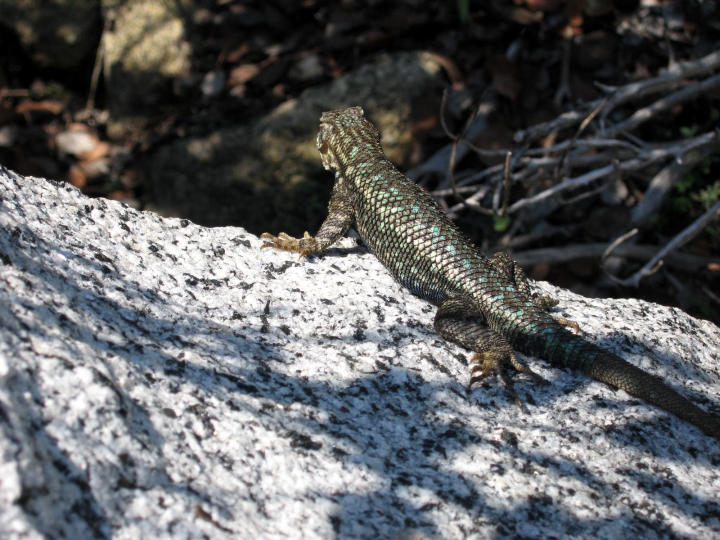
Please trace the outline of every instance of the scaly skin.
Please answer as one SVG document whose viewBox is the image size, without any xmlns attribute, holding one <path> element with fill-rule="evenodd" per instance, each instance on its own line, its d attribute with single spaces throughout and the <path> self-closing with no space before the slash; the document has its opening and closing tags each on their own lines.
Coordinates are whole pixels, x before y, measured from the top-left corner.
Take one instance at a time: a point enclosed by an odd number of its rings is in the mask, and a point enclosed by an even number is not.
<svg viewBox="0 0 720 540">
<path fill-rule="evenodd" d="M 277 236 L 263 233 L 264 245 L 305 255 L 320 253 L 339 239 L 353 226 L 373 252 L 397 280 L 418 296 L 438 306 L 434 327 L 442 337 L 475 352 L 471 362 L 471 385 L 494 372 L 501 376 L 519 403 L 518 398 L 504 372 L 508 366 L 539 378 L 515 358 L 514 349 L 543 358 L 556 365 L 572 368 L 666 410 L 720 440 L 720 421 L 675 392 L 658 378 L 639 369 L 617 356 L 594 345 L 567 330 L 572 323 L 555 319 L 546 311 L 554 302 L 546 297 L 532 297 L 525 274 L 506 253 L 486 258 L 461 232 L 426 191 L 399 172 L 387 159 L 381 147 L 379 131 L 364 117 L 361 107 L 322 113 L 317 143 L 325 168 L 335 170 L 336 177 L 327 217 L 314 237 L 306 233 L 300 240 L 281 233 Z"/>
</svg>

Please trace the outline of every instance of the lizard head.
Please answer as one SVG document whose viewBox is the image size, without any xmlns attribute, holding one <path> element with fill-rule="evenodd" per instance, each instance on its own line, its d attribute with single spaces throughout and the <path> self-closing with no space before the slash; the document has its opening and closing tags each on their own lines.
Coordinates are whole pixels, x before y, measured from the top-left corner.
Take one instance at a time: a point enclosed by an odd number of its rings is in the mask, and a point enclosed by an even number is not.
<svg viewBox="0 0 720 540">
<path fill-rule="evenodd" d="M 363 108 L 355 106 L 350 108 L 324 112 L 320 118 L 320 127 L 317 138 L 317 147 L 320 152 L 324 168 L 328 170 L 340 170 L 352 159 L 361 159 L 361 155 L 369 149 L 380 149 L 380 134 L 373 124 L 365 118 Z"/>
</svg>

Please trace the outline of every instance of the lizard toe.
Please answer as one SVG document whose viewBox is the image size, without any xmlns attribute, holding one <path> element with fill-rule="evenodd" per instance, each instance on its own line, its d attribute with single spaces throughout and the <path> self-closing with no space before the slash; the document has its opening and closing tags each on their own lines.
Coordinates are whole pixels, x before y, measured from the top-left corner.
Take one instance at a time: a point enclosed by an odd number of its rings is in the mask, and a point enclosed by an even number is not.
<svg viewBox="0 0 720 540">
<path fill-rule="evenodd" d="M 468 391 L 471 391 L 473 386 L 485 380 L 492 375 L 496 375 L 501 381 L 510 395 L 521 410 L 524 410 L 524 406 L 523 401 L 515 389 L 512 378 L 508 374 L 508 368 L 511 368 L 518 372 L 530 375 L 536 383 L 547 384 L 546 380 L 516 358 L 513 352 L 490 350 L 491 351 L 478 352 L 474 353 L 469 362 L 470 368 L 470 379 L 468 385 Z M 532 403 L 532 401 L 529 397 L 527 400 Z"/>
</svg>

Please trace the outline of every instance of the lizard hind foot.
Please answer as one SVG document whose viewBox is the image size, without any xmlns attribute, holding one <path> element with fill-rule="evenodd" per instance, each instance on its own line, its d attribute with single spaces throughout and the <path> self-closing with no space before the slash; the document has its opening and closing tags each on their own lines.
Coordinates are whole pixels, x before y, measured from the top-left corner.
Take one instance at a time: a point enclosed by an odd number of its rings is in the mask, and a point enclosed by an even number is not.
<svg viewBox="0 0 720 540">
<path fill-rule="evenodd" d="M 516 358 L 514 352 L 496 351 L 490 351 L 478 352 L 474 353 L 469 362 L 470 370 L 470 378 L 467 389 L 469 393 L 475 384 L 479 383 L 486 379 L 492 375 L 497 375 L 515 402 L 521 410 L 524 410 L 523 402 L 516 390 L 512 381 L 507 372 L 509 367 L 520 373 L 528 374 L 537 382 L 541 384 L 548 384 L 545 379 L 533 371 L 526 365 Z"/>
</svg>

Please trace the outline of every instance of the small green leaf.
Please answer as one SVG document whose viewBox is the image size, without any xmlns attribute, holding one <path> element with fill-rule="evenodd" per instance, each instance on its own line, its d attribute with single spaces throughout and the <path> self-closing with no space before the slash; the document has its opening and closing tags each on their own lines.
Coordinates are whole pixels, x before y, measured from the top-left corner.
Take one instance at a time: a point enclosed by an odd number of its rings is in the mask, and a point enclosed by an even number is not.
<svg viewBox="0 0 720 540">
<path fill-rule="evenodd" d="M 695 124 L 694 124 L 690 126 L 684 126 L 680 127 L 680 133 L 683 138 L 689 138 L 693 137 L 697 134 L 698 128 L 699 127 Z"/>
<path fill-rule="evenodd" d="M 696 193 L 691 194 L 691 200 L 701 203 L 706 211 L 720 199 L 720 180 L 717 181 Z"/>
<path fill-rule="evenodd" d="M 459 19 L 462 24 L 466 24 L 470 19 L 470 15 L 469 0 L 457 0 L 458 13 Z"/>
<path fill-rule="evenodd" d="M 510 217 L 508 216 L 495 215 L 493 218 L 493 227 L 496 232 L 501 233 L 506 231 L 510 225 L 512 221 Z"/>
</svg>

